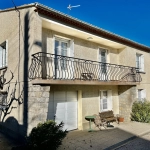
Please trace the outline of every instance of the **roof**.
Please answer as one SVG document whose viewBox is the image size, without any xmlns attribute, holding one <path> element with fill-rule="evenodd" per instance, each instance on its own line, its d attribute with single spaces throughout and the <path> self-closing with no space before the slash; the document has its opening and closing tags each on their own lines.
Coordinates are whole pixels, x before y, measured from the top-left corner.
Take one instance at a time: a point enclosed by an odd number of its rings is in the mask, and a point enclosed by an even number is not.
<svg viewBox="0 0 150 150">
<path fill-rule="evenodd" d="M 36 7 L 36 11 L 38 11 L 38 13 L 48 16 L 52 19 L 62 23 L 73 27 L 86 32 L 97 36 L 102 37 L 109 40 L 132 47 L 138 49 L 148 52 L 150 52 L 150 47 L 144 45 L 136 42 L 124 37 L 120 36 L 116 34 L 103 29 L 88 23 L 80 20 L 76 18 L 72 17 L 61 12 L 53 9 L 49 7 L 39 3 L 30 3 L 32 4 L 23 5 L 16 8 L 21 9 L 29 7 Z M 8 11 L 15 10 L 15 8 L 9 8 L 11 9 L 0 10 L 0 13 Z"/>
</svg>

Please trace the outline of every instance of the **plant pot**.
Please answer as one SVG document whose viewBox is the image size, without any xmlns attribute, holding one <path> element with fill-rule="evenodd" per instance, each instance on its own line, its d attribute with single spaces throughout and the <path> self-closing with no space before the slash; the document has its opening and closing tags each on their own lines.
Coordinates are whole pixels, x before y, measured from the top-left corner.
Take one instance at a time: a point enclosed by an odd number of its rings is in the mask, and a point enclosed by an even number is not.
<svg viewBox="0 0 150 150">
<path fill-rule="evenodd" d="M 123 117 L 119 117 L 118 120 L 120 122 L 124 122 L 124 118 Z"/>
</svg>

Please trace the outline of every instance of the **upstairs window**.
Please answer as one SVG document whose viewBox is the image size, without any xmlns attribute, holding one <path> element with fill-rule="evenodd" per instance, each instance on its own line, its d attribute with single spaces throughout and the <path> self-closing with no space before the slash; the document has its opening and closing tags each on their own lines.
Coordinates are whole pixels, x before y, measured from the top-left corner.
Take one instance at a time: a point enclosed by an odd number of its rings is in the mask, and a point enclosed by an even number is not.
<svg viewBox="0 0 150 150">
<path fill-rule="evenodd" d="M 7 41 L 3 42 L 5 43 L 0 44 L 0 68 L 2 68 L 7 66 Z"/>
<path fill-rule="evenodd" d="M 144 72 L 144 55 L 140 54 L 136 54 L 136 69 L 137 67 L 139 72 Z"/>
<path fill-rule="evenodd" d="M 68 53 L 67 55 L 69 48 L 69 41 L 62 40 L 60 39 L 56 39 L 55 42 L 55 53 L 56 55 L 60 55 L 64 57 L 61 57 L 57 57 L 58 61 L 57 59 L 57 63 L 56 68 L 60 67 L 57 65 L 60 65 L 62 67 L 60 68 L 65 70 L 67 67 L 67 58 L 66 60 L 65 56 L 68 56 Z"/>
<path fill-rule="evenodd" d="M 55 40 L 53 41 L 55 41 L 54 46 L 54 53 L 57 55 L 62 55 L 60 56 L 56 56 L 57 60 L 56 58 L 55 65 L 55 69 L 57 69 L 61 68 L 62 70 L 66 70 L 68 65 L 69 65 L 70 61 L 68 61 L 67 57 L 74 57 L 74 41 L 71 39 L 70 39 L 63 37 L 55 36 Z"/>
<path fill-rule="evenodd" d="M 107 60 L 107 50 L 100 48 L 99 49 L 99 62 L 101 62 L 100 66 L 101 64 L 101 69 L 102 73 L 106 73 L 107 64 L 106 66 Z"/>
</svg>

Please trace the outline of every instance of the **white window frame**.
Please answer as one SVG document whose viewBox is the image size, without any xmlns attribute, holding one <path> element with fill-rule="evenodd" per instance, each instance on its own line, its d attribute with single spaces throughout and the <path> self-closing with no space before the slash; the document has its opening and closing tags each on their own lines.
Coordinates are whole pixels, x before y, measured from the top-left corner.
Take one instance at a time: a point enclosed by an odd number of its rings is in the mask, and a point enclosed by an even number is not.
<svg viewBox="0 0 150 150">
<path fill-rule="evenodd" d="M 138 70 L 140 71 L 138 72 L 144 72 L 144 55 L 142 54 L 136 53 L 136 68 L 139 68 Z M 138 57 L 138 62 L 137 60 Z"/>
<path fill-rule="evenodd" d="M 0 69 L 7 67 L 8 64 L 8 40 L 7 40 L 4 42 L 0 44 L 1 47 L 5 49 L 0 49 L 1 52 L 0 52 L 0 57 L 2 57 L 0 59 L 1 62 L 0 62 Z M 1 53 L 2 53 L 2 54 Z M 4 58 L 5 57 L 5 58 Z M 5 59 L 5 60 L 4 60 Z"/>
<path fill-rule="evenodd" d="M 137 99 L 140 101 L 144 101 L 145 98 L 146 100 L 146 90 L 144 89 L 137 89 Z M 140 95 L 140 96 L 139 97 L 139 95 Z"/>
<path fill-rule="evenodd" d="M 59 46 L 58 46 L 58 51 L 57 51 L 58 52 L 57 55 L 66 56 L 67 57 L 69 52 L 69 41 L 68 40 L 64 40 L 65 39 L 55 38 L 55 42 L 58 41 L 59 44 Z M 62 69 L 65 70 L 67 68 L 67 63 L 65 58 L 62 59 L 61 57 L 61 60 L 59 62 Z M 61 46 L 62 43 L 66 43 L 67 44 L 67 49 L 66 49 L 66 52 L 65 55 L 62 54 L 62 47 Z M 55 50 L 55 54 L 56 54 L 56 50 Z M 56 49 L 56 48 L 55 49 Z"/>
<path fill-rule="evenodd" d="M 98 61 L 101 62 L 101 55 L 100 55 L 102 51 L 105 51 L 106 53 L 106 64 L 108 60 L 107 56 L 108 54 L 108 50 L 104 48 L 99 47 L 98 50 Z"/>
<path fill-rule="evenodd" d="M 112 91 L 110 90 L 100 90 L 99 93 L 99 108 L 100 112 L 109 111 L 107 110 L 112 110 L 113 109 L 112 106 Z M 105 91 L 107 91 L 107 108 L 105 109 L 102 108 L 103 105 L 102 100 L 102 95 L 104 94 L 101 94 Z"/>
<path fill-rule="evenodd" d="M 53 41 L 54 45 L 53 50 L 54 50 L 54 54 L 56 54 L 55 51 L 55 41 L 58 40 L 56 41 L 66 42 L 68 46 L 67 47 L 67 52 L 66 56 L 69 57 L 74 57 L 74 40 L 72 39 L 57 35 L 53 35 L 53 39 L 54 43 Z M 62 70 L 66 70 L 67 69 L 67 65 L 63 67 L 62 65 L 61 68 Z M 56 55 L 61 55 L 60 51 L 59 54 Z M 73 68 L 72 69 L 73 71 Z"/>
</svg>

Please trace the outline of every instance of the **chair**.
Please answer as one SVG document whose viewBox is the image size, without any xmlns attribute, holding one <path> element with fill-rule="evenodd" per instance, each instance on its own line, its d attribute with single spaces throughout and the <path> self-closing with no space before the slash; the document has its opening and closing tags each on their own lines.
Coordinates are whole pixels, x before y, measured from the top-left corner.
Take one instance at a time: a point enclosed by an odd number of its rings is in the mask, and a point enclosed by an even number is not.
<svg viewBox="0 0 150 150">
<path fill-rule="evenodd" d="M 102 121 L 103 118 L 107 124 L 110 125 L 110 122 L 115 122 L 119 124 L 118 117 L 115 117 L 112 110 L 110 111 L 106 111 L 99 113 L 99 115 Z"/>
<path fill-rule="evenodd" d="M 105 124 L 106 126 L 106 121 L 105 120 L 101 120 L 100 116 L 95 114 L 93 115 L 94 117 L 94 122 L 95 126 L 99 128 L 101 131 L 101 126 L 103 126 L 106 130 Z"/>
</svg>

